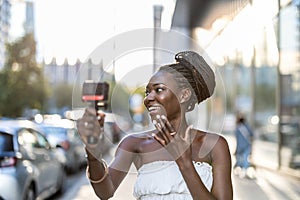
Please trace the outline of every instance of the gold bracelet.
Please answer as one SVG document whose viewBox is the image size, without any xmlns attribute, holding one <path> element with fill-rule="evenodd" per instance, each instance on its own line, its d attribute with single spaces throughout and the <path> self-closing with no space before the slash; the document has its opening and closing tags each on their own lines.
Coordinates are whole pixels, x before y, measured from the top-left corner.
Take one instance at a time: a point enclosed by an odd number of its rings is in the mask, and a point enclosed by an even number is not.
<svg viewBox="0 0 300 200">
<path fill-rule="evenodd" d="M 102 159 L 102 162 L 104 166 L 105 172 L 103 176 L 100 180 L 93 180 L 90 178 L 89 167 L 90 166 L 87 166 L 86 171 L 86 175 L 90 182 L 93 183 L 99 183 L 103 181 L 108 175 L 109 174 L 108 169 L 107 162 L 106 164 L 105 160 Z"/>
</svg>

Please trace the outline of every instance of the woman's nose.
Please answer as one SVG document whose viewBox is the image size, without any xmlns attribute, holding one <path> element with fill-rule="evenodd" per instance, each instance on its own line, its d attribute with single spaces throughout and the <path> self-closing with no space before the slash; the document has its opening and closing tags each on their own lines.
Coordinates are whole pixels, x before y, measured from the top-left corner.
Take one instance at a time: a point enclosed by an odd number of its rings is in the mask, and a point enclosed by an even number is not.
<svg viewBox="0 0 300 200">
<path fill-rule="evenodd" d="M 149 92 L 145 97 L 144 100 L 145 103 L 149 103 L 147 102 L 151 101 L 155 99 L 155 96 L 153 92 Z"/>
</svg>

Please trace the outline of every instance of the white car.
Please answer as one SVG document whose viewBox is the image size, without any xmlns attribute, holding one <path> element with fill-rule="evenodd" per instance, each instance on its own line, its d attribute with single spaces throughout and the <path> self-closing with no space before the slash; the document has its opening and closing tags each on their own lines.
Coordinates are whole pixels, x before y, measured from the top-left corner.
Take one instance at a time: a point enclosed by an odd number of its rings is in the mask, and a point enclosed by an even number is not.
<svg viewBox="0 0 300 200">
<path fill-rule="evenodd" d="M 47 198 L 58 192 L 62 192 L 64 188 L 65 173 L 63 159 L 62 155 L 54 148 L 52 148 L 38 126 L 33 122 L 25 120 L 1 120 L 0 124 L 0 199 L 22 199 L 26 200 L 43 199 Z"/>
</svg>

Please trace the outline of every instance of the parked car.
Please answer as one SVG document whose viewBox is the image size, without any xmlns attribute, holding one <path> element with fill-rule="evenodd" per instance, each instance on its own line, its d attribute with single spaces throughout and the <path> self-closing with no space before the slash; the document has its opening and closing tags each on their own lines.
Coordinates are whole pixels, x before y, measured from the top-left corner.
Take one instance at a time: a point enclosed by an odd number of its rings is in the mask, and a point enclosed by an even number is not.
<svg viewBox="0 0 300 200">
<path fill-rule="evenodd" d="M 73 173 L 77 172 L 80 168 L 86 164 L 85 152 L 83 143 L 78 135 L 77 130 L 73 122 L 69 120 L 65 119 L 60 119 L 62 120 L 44 123 L 40 124 L 50 144 L 54 147 L 58 147 L 62 148 L 67 159 L 66 163 L 66 167 L 67 171 Z"/>
<path fill-rule="evenodd" d="M 0 125 L 0 199 L 20 199 L 24 200 L 43 199 L 50 197 L 55 193 L 63 191 L 64 186 L 65 174 L 64 165 L 62 155 L 54 148 L 52 148 L 38 126 L 33 122 L 25 120 L 1 120 Z"/>
</svg>

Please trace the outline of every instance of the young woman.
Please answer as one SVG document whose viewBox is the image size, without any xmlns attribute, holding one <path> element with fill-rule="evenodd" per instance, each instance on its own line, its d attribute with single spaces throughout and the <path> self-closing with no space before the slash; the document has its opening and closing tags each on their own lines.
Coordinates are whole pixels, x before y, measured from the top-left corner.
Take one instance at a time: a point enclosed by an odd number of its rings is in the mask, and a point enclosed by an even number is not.
<svg viewBox="0 0 300 200">
<path fill-rule="evenodd" d="M 130 134 L 119 143 L 113 160 L 109 166 L 102 160 L 101 147 L 101 140 L 95 145 L 87 143 L 88 136 L 101 137 L 105 116 L 101 113 L 97 115 L 95 109 L 87 108 L 82 118 L 78 120 L 77 125 L 80 134 L 86 146 L 88 164 L 87 175 L 97 196 L 101 199 L 108 199 L 112 197 L 120 184 L 127 174 L 132 162 L 139 172 L 134 187 L 134 195 L 137 199 L 166 200 L 200 199 L 204 200 L 213 199 L 231 200 L 233 196 L 231 176 L 231 158 L 227 142 L 221 135 L 195 129 L 187 123 L 186 113 L 194 109 L 195 105 L 210 97 L 214 91 L 215 83 L 214 73 L 202 57 L 194 51 L 185 51 L 175 55 L 176 63 L 163 66 L 152 76 L 146 88 L 144 104 L 148 110 L 155 128 L 154 130 L 136 134 Z"/>
</svg>

